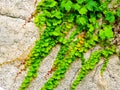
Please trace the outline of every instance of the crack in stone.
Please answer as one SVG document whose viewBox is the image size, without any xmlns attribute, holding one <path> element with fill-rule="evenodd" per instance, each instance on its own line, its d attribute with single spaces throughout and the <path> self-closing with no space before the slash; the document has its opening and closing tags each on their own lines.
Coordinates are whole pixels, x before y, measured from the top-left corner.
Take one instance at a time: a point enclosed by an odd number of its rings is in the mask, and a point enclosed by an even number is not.
<svg viewBox="0 0 120 90">
<path fill-rule="evenodd" d="M 23 16 L 14 16 L 7 14 L 3 14 L 0 12 L 1 17 L 2 16 L 9 17 L 15 19 L 20 19 L 24 21 L 25 21 L 23 25 L 24 28 L 26 24 L 31 22 L 34 23 L 32 19 L 29 21 L 28 22 L 29 17 L 28 15 L 28 18 L 23 18 Z"/>
<path fill-rule="evenodd" d="M 23 18 L 23 16 L 15 16 L 7 14 L 2 14 L 0 11 L 0 15 L 3 16 L 4 16 L 17 19 L 21 19 L 26 21 L 28 19 Z"/>
</svg>

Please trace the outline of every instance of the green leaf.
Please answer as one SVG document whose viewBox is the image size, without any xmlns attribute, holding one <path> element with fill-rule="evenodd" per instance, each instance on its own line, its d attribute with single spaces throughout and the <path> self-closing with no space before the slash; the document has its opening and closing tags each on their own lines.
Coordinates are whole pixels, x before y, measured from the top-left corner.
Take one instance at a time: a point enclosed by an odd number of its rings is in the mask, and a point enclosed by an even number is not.
<svg viewBox="0 0 120 90">
<path fill-rule="evenodd" d="M 104 29 L 106 37 L 109 39 L 113 37 L 113 33 L 112 28 L 111 26 L 106 26 Z"/>
<path fill-rule="evenodd" d="M 61 27 L 56 27 L 54 31 L 51 33 L 55 36 L 59 36 L 61 34 L 60 29 L 61 31 Z"/>
<path fill-rule="evenodd" d="M 72 6 L 72 2 L 70 1 L 68 1 L 65 5 L 65 9 L 66 11 L 70 11 L 70 10 Z"/>
<path fill-rule="evenodd" d="M 89 32 L 93 32 L 94 30 L 94 26 L 91 24 L 86 25 L 88 26 L 89 30 Z"/>
<path fill-rule="evenodd" d="M 86 0 L 75 0 L 80 4 L 81 4 Z"/>
<path fill-rule="evenodd" d="M 47 26 L 51 26 L 52 25 L 51 20 L 47 20 L 46 23 Z"/>
<path fill-rule="evenodd" d="M 64 44 L 66 43 L 66 40 L 62 37 L 60 37 L 59 39 L 59 43 L 60 42 Z"/>
<path fill-rule="evenodd" d="M 57 5 L 57 2 L 53 0 L 48 0 L 48 3 L 47 3 L 49 7 L 53 7 Z"/>
<path fill-rule="evenodd" d="M 110 12 L 106 12 L 105 16 L 105 20 L 110 21 L 108 22 L 113 23 L 115 21 L 115 17 L 113 13 L 109 11 Z"/>
<path fill-rule="evenodd" d="M 97 18 L 101 18 L 102 16 L 101 12 L 100 14 L 99 12 L 97 15 Z"/>
<path fill-rule="evenodd" d="M 66 25 L 66 28 L 71 29 L 73 26 L 73 24 L 69 23 Z"/>
<path fill-rule="evenodd" d="M 120 7 L 117 11 L 117 16 L 120 17 Z"/>
<path fill-rule="evenodd" d="M 79 25 L 81 24 L 82 25 L 86 25 L 87 23 L 87 17 L 78 15 L 76 19 L 76 23 Z"/>
<path fill-rule="evenodd" d="M 87 11 L 86 7 L 82 7 L 79 11 L 80 14 L 83 15 L 87 13 Z"/>
<path fill-rule="evenodd" d="M 55 12 L 54 16 L 59 19 L 61 19 L 63 17 L 63 13 L 59 12 L 61 11 L 56 11 L 58 12 Z"/>
<path fill-rule="evenodd" d="M 105 39 L 105 32 L 102 30 L 100 30 L 99 35 L 102 40 Z"/>
<path fill-rule="evenodd" d="M 89 19 L 90 22 L 92 23 L 96 22 L 96 16 L 92 15 L 91 16 Z"/>
<path fill-rule="evenodd" d="M 55 26 L 61 23 L 63 21 L 60 19 L 53 19 L 53 26 Z"/>
<path fill-rule="evenodd" d="M 59 36 L 61 34 L 59 32 L 55 31 L 53 33 L 54 36 Z"/>
<path fill-rule="evenodd" d="M 92 37 L 94 41 L 98 41 L 98 36 L 93 35 L 93 37 Z"/>
<path fill-rule="evenodd" d="M 81 7 L 78 3 L 74 4 L 73 5 L 73 9 L 79 11 Z"/>
<path fill-rule="evenodd" d="M 96 7 L 97 7 L 97 2 L 96 1 L 92 1 L 90 0 L 87 4 L 86 6 L 89 11 L 93 11 L 93 8 Z"/>
<path fill-rule="evenodd" d="M 102 54 L 104 57 L 108 57 L 109 53 L 106 53 L 108 52 L 104 50 L 103 52 L 102 50 Z"/>
<path fill-rule="evenodd" d="M 49 11 L 45 10 L 43 12 L 47 17 L 51 17 L 51 13 Z"/>
<path fill-rule="evenodd" d="M 34 20 L 35 24 L 39 27 L 41 28 L 44 23 L 45 23 L 46 19 L 42 13 L 41 15 L 37 15 Z"/>
<path fill-rule="evenodd" d="M 72 14 L 68 15 L 67 19 L 68 17 L 68 22 L 73 22 L 74 20 L 75 14 Z"/>
<path fill-rule="evenodd" d="M 103 30 L 100 30 L 99 35 L 102 40 L 104 39 L 108 39 L 113 38 L 113 34 L 112 27 L 110 26 L 105 26 Z"/>
</svg>

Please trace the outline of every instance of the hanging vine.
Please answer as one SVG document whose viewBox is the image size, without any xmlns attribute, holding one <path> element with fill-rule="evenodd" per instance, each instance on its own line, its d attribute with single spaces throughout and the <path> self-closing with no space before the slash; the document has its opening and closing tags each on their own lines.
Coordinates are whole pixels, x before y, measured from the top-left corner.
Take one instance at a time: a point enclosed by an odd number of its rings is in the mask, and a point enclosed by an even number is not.
<svg viewBox="0 0 120 90">
<path fill-rule="evenodd" d="M 53 47 L 60 43 L 61 47 L 54 62 L 53 66 L 49 72 L 47 73 L 53 73 L 53 75 L 44 85 L 41 89 L 42 90 L 52 90 L 59 85 L 59 81 L 65 77 L 65 74 L 68 69 L 73 62 L 78 58 L 80 58 L 82 62 L 82 66 L 77 75 L 71 86 L 71 90 L 75 90 L 76 87 L 85 76 L 92 70 L 93 70 L 96 65 L 100 60 L 101 58 L 105 58 L 104 63 L 101 69 L 101 74 L 103 74 L 106 68 L 109 61 L 109 57 L 114 54 L 116 54 L 116 50 L 115 45 L 111 43 L 111 39 L 114 39 L 115 34 L 114 36 L 113 28 L 114 24 L 117 19 L 120 19 L 120 6 L 119 8 L 120 1 L 118 0 L 112 4 L 114 6 L 112 7 L 117 6 L 113 9 L 108 7 L 110 3 L 111 5 L 111 0 L 58 0 L 41 0 L 38 4 L 36 8 L 34 18 L 34 22 L 41 32 L 42 28 L 45 27 L 44 31 L 41 35 L 40 39 L 36 41 L 36 45 L 35 46 L 31 52 L 30 56 L 26 63 L 26 69 L 28 66 L 29 70 L 26 76 L 19 89 L 20 90 L 25 90 L 29 85 L 32 80 L 37 77 L 37 72 L 41 62 L 49 54 Z M 85 53 L 89 50 L 97 46 L 97 45 L 101 45 L 101 49 L 93 52 L 88 60 L 85 59 L 84 54 Z M 71 33 L 68 38 L 65 37 L 69 34 L 70 31 Z"/>
</svg>

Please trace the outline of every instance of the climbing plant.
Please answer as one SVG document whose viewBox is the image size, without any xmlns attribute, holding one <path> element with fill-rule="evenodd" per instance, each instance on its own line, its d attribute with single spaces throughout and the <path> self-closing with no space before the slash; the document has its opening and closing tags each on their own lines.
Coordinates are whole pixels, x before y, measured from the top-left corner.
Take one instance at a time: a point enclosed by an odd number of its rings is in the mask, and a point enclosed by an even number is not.
<svg viewBox="0 0 120 90">
<path fill-rule="evenodd" d="M 115 34 L 114 36 L 113 27 L 115 22 L 119 17 L 120 19 L 120 7 L 114 7 L 114 5 L 120 4 L 120 0 L 116 0 L 116 2 L 110 2 L 113 0 L 41 0 L 38 4 L 34 13 L 34 22 L 39 29 L 40 35 L 41 33 L 40 39 L 36 41 L 36 45 L 35 46 L 32 50 L 30 54 L 29 58 L 26 63 L 26 68 L 29 68 L 28 72 L 19 89 L 20 90 L 25 90 L 29 85 L 32 80 L 37 77 L 37 72 L 41 62 L 49 54 L 53 47 L 54 47 L 58 44 L 61 46 L 56 58 L 51 69 L 51 74 L 53 70 L 53 75 L 48 80 L 41 89 L 42 90 L 52 90 L 59 85 L 61 78 L 62 80 L 65 76 L 66 71 L 67 71 L 72 63 L 79 57 L 82 62 L 82 66 L 79 71 L 75 79 L 72 83 L 71 88 L 71 90 L 75 90 L 76 87 L 80 82 L 90 71 L 94 69 L 96 65 L 100 60 L 102 58 L 104 58 L 104 63 L 101 69 L 101 74 L 103 74 L 106 68 L 109 61 L 109 57 L 114 54 L 116 54 L 116 48 L 114 44 L 112 44 L 111 39 L 114 39 Z M 101 47 L 100 50 L 94 50 L 88 60 L 85 59 L 84 55 L 88 50 L 92 49 L 98 45 Z M 45 27 L 44 31 L 42 33 L 43 27 Z"/>
</svg>

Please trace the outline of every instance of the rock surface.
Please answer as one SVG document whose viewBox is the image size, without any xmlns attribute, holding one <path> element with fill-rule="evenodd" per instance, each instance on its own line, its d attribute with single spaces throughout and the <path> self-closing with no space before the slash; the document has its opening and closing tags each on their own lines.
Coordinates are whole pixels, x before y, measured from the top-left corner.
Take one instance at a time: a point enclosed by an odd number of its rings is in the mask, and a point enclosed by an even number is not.
<svg viewBox="0 0 120 90">
<path fill-rule="evenodd" d="M 0 64 L 4 62 L 4 65 L 0 66 L 0 87 L 1 87 L 5 90 L 18 90 L 19 87 L 26 74 L 27 71 L 24 71 L 16 77 L 17 74 L 23 66 L 20 62 L 23 62 L 29 52 L 34 45 L 35 41 L 38 39 L 39 35 L 37 27 L 31 22 L 26 24 L 25 28 L 22 27 L 25 21 L 30 15 L 34 10 L 34 4 L 35 0 L 0 0 Z M 99 73 L 100 65 L 103 61 L 101 59 L 101 61 L 96 67 L 96 69 L 86 76 L 82 82 L 78 85 L 77 90 L 120 90 L 120 61 L 118 57 L 116 56 L 112 56 L 109 63 L 108 67 L 103 76 L 102 78 Z M 30 85 L 27 89 L 28 90 L 39 90 L 47 80 L 44 77 L 49 69 L 50 69 L 54 61 L 58 51 L 59 51 L 60 46 L 58 45 L 54 47 L 49 56 L 44 59 L 40 66 L 39 71 L 38 77 L 32 81 Z M 76 60 L 71 66 L 69 70 L 67 72 L 64 79 L 63 80 L 62 79 L 60 85 L 54 90 L 70 90 L 70 86 L 77 73 L 77 71 L 81 68 L 81 64 L 80 60 Z M 89 51 L 86 55 L 86 58 L 89 57 L 90 53 Z"/>
</svg>

